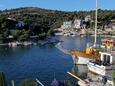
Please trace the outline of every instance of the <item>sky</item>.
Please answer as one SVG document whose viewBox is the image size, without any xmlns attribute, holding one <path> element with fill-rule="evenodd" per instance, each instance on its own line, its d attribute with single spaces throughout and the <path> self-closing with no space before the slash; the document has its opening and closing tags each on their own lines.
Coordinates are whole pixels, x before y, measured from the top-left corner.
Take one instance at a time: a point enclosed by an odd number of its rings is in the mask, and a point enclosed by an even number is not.
<svg viewBox="0 0 115 86">
<path fill-rule="evenodd" d="M 0 0 L 0 10 L 15 8 L 24 7 L 38 7 L 48 9 L 56 10 L 69 11 L 73 11 L 88 10 L 94 10 L 95 8 L 95 0 Z M 99 8 L 104 9 L 108 9 L 115 10 L 115 0 L 97 0 L 99 1 L 98 4 Z"/>
</svg>

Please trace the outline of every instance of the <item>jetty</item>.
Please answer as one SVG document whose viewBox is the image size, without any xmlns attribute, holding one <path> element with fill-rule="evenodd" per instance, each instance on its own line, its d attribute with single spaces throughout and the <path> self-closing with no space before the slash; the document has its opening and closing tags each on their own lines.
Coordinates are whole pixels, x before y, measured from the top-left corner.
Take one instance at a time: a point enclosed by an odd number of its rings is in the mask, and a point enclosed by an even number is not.
<svg viewBox="0 0 115 86">
<path fill-rule="evenodd" d="M 84 80 L 83 80 L 79 77 L 74 74 L 75 73 L 67 72 L 68 74 L 78 80 L 78 82 L 79 82 L 83 83 L 78 85 L 83 86 L 90 86 L 88 82 Z M 92 86 L 93 86 L 93 85 L 92 84 Z M 97 86 L 98 86 L 98 85 L 97 84 Z"/>
<path fill-rule="evenodd" d="M 59 42 L 56 46 L 59 50 L 66 54 L 71 54 L 70 51 L 70 50 L 65 49 L 62 44 L 62 42 Z"/>
<path fill-rule="evenodd" d="M 8 43 L 3 43 L 1 44 L 0 42 L 0 46 L 8 46 Z"/>
<path fill-rule="evenodd" d="M 104 86 L 102 85 L 107 86 L 114 86 L 114 84 L 111 78 L 109 81 L 108 77 L 106 82 L 105 85 L 103 81 L 105 81 L 102 79 L 105 79 L 101 76 L 96 75 L 90 72 L 88 72 L 87 77 L 86 79 L 82 79 L 78 76 L 76 76 L 78 75 L 70 72 L 67 72 L 67 73 L 78 81 L 78 85 L 81 86 Z M 110 77 L 109 76 L 109 78 L 110 78 Z"/>
</svg>

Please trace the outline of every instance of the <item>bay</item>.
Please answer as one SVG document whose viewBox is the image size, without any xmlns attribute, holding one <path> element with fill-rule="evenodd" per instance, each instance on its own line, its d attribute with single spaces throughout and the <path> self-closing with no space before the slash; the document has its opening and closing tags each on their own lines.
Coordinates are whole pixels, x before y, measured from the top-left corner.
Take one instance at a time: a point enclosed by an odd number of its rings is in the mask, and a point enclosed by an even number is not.
<svg viewBox="0 0 115 86">
<path fill-rule="evenodd" d="M 14 80 L 16 84 L 16 85 L 21 81 L 27 79 L 31 79 L 35 80 L 37 78 L 46 86 L 50 86 L 51 81 L 55 78 L 54 77 L 58 80 L 63 81 L 63 80 L 67 80 L 70 81 L 74 79 L 68 75 L 67 72 L 72 70 L 72 69 L 74 66 L 73 61 L 71 55 L 67 55 L 65 54 L 55 47 L 55 44 L 47 44 L 49 45 L 40 46 L 22 47 L 9 48 L 7 47 L 0 47 L 0 71 L 3 71 L 5 74 L 9 82 L 9 84 L 11 84 L 11 80 Z M 91 42 L 93 42 L 93 37 L 87 36 L 83 37 L 77 36 L 79 37 L 70 37 L 56 36 L 55 38 L 64 42 L 63 43 L 64 48 L 71 50 L 76 49 L 80 50 L 84 50 L 86 46 L 86 43 Z M 100 38 L 98 38 L 98 43 L 100 43 Z"/>
</svg>

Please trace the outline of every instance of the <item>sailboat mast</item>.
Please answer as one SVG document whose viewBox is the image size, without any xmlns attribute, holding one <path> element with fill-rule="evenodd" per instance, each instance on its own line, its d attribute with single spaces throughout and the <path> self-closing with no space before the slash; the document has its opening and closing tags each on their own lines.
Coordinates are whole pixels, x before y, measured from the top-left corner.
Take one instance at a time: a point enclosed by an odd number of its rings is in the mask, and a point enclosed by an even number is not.
<svg viewBox="0 0 115 86">
<path fill-rule="evenodd" d="M 98 7 L 98 0 L 96 0 L 96 5 L 95 18 L 95 33 L 94 44 L 94 48 L 96 46 L 97 40 L 97 19 Z"/>
</svg>

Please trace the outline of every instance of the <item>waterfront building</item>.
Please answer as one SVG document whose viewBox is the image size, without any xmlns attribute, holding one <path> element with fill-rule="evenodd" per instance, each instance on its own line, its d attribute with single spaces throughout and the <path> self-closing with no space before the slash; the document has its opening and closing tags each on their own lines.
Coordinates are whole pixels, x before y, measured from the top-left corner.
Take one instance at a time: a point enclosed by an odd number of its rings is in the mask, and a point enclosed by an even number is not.
<svg viewBox="0 0 115 86">
<path fill-rule="evenodd" d="M 8 17 L 7 20 L 11 25 L 12 26 L 11 30 L 15 30 L 17 27 L 18 29 L 24 27 L 25 25 L 26 24 L 22 21 L 18 21 L 14 18 Z"/>
<path fill-rule="evenodd" d="M 72 21 L 66 21 L 62 23 L 64 24 L 60 27 L 63 29 L 71 28 L 72 26 Z"/>
<path fill-rule="evenodd" d="M 84 22 L 80 19 L 75 19 L 74 22 L 74 28 L 80 29 L 82 27 L 83 23 Z"/>
<path fill-rule="evenodd" d="M 16 19 L 9 17 L 7 19 L 12 21 L 16 21 Z"/>
<path fill-rule="evenodd" d="M 115 30 L 115 20 L 110 20 L 106 23 L 104 24 L 106 25 L 102 26 L 102 30 L 103 29 L 108 32 L 113 32 L 111 31 Z"/>
<path fill-rule="evenodd" d="M 112 29 L 115 29 L 115 20 L 111 20 L 112 25 Z"/>
<path fill-rule="evenodd" d="M 16 25 L 16 27 L 24 27 L 25 23 L 22 21 L 18 21 Z"/>
<path fill-rule="evenodd" d="M 91 21 L 91 16 L 89 15 L 88 14 L 85 18 L 85 22 Z"/>
</svg>

